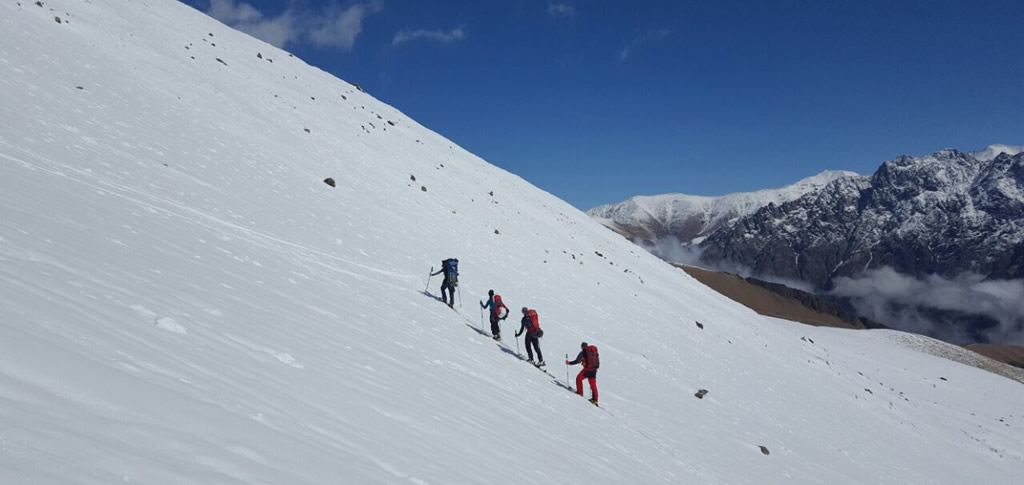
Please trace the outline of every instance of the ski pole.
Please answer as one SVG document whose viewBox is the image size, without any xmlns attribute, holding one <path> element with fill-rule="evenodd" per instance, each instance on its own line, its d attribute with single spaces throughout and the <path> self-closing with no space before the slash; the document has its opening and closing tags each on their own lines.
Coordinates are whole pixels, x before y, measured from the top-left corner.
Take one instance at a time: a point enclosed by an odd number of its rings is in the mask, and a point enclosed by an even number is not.
<svg viewBox="0 0 1024 485">
<path fill-rule="evenodd" d="M 565 356 L 566 366 L 566 384 L 568 388 L 569 386 L 569 379 L 568 360 L 568 355 L 566 352 Z"/>
<path fill-rule="evenodd" d="M 480 310 L 480 315 L 481 329 L 482 334 L 484 330 L 483 308 L 483 307 L 481 307 Z"/>
<path fill-rule="evenodd" d="M 431 265 L 431 268 L 429 272 L 428 273 L 428 280 L 424 291 L 425 293 L 428 291 L 429 287 L 429 282 L 433 275 L 433 268 Z"/>
<path fill-rule="evenodd" d="M 519 345 L 518 334 L 516 334 L 515 336 L 516 338 L 517 350 L 517 354 L 521 359 L 522 355 L 519 349 Z"/>
<path fill-rule="evenodd" d="M 456 286 L 456 291 L 458 295 L 460 308 L 462 308 L 461 291 L 460 287 Z"/>
</svg>

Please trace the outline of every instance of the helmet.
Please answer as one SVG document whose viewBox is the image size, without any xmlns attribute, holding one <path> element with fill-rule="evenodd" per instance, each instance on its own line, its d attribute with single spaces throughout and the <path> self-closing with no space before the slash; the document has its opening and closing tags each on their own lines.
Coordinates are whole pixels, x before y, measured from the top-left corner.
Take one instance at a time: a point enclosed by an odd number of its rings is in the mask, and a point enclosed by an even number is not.
<svg viewBox="0 0 1024 485">
<path fill-rule="evenodd" d="M 581 345 L 581 349 L 585 349 L 588 345 L 587 342 L 582 342 Z"/>
<path fill-rule="evenodd" d="M 523 308 L 522 306 L 522 313 L 527 313 L 528 309 L 528 308 L 524 306 Z"/>
<path fill-rule="evenodd" d="M 488 295 L 492 297 L 494 296 L 494 291 L 495 290 L 491 289 L 488 291 Z"/>
</svg>

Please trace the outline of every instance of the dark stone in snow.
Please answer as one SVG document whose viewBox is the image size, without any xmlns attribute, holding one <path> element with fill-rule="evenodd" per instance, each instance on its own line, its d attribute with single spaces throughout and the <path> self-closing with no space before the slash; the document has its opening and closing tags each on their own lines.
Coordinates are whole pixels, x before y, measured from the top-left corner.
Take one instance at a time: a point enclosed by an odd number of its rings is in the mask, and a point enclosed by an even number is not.
<svg viewBox="0 0 1024 485">
<path fill-rule="evenodd" d="M 324 183 L 332 187 L 336 187 L 336 184 L 334 179 L 330 177 L 324 179 Z"/>
</svg>

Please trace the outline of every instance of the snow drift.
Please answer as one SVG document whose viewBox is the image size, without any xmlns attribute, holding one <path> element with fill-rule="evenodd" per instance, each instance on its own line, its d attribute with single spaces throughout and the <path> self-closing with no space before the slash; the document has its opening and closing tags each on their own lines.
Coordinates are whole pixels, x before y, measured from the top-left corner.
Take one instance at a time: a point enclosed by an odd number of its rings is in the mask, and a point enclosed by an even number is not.
<svg viewBox="0 0 1024 485">
<path fill-rule="evenodd" d="M 0 298 L 0 483 L 510 483 L 1014 483 L 1024 472 L 1024 387 L 1010 380 L 902 348 L 883 333 L 850 333 L 769 320 L 731 302 L 602 227 L 571 206 L 471 154 L 354 87 L 174 1 L 55 1 L 0 3 Z M 536 307 L 546 334 L 542 345 L 552 373 L 564 380 L 561 360 L 584 339 L 602 349 L 601 408 L 595 408 L 476 331 L 481 319 L 474 306 L 490 287 L 500 292 L 511 308 Z M 462 309 L 455 313 L 423 293 L 428 268 L 449 255 L 460 258 Z"/>
</svg>

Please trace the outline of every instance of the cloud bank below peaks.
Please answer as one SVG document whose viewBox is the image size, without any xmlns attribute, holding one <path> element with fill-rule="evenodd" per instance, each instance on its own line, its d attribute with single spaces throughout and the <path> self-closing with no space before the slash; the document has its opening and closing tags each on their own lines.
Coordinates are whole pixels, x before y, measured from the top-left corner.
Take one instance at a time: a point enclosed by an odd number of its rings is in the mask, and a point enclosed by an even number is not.
<svg viewBox="0 0 1024 485">
<path fill-rule="evenodd" d="M 970 343 L 981 337 L 994 343 L 1024 344 L 1024 280 L 985 280 L 982 275 L 967 273 L 948 279 L 935 275 L 918 278 L 898 273 L 889 266 L 868 271 L 856 278 L 836 278 L 832 295 L 849 297 L 862 315 L 895 328 L 916 332 L 959 343 Z M 927 309 L 936 309 L 960 315 L 943 323 L 937 322 L 937 314 Z M 983 322 L 983 328 L 969 328 L 976 327 Z"/>
</svg>

